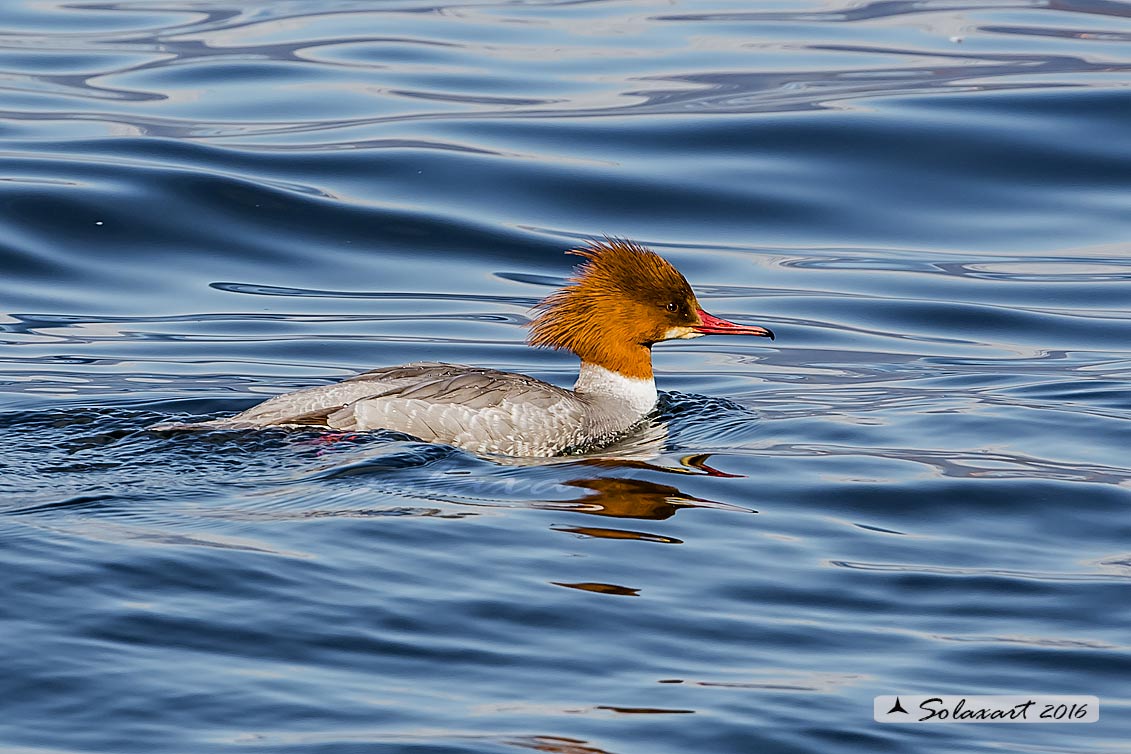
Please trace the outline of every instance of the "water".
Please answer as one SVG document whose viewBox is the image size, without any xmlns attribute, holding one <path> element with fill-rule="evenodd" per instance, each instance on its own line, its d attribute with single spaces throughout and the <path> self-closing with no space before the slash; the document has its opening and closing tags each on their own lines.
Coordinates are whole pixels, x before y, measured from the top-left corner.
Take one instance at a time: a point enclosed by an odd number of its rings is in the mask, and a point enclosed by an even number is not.
<svg viewBox="0 0 1131 754">
<path fill-rule="evenodd" d="M 1131 5 L 1107 0 L 859 3 L 622 2 L 426 3 L 19 0 L 0 9 L 0 420 L 5 438 L 0 449 L 0 744 L 10 752 L 523 752 L 1110 752 L 1131 750 L 1131 515 L 1131 128 Z M 387 432 L 334 439 L 304 432 L 149 434 L 151 422 L 234 413 L 271 394 L 409 360 L 440 359 L 514 370 L 570 385 L 573 359 L 522 345 L 529 307 L 570 274 L 569 246 L 605 233 L 646 242 L 682 268 L 712 313 L 774 328 L 778 341 L 714 337 L 656 347 L 663 410 L 646 430 L 602 454 L 553 462 L 503 463 Z M 870 720 L 874 694 L 1098 694 L 1102 719 L 1093 725 L 892 726 Z"/>
</svg>

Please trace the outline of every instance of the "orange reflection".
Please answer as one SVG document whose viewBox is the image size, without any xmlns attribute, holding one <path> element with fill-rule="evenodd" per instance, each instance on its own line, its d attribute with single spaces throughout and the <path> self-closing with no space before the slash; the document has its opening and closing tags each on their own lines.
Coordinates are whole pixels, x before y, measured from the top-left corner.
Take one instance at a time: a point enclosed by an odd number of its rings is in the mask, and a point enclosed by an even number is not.
<svg viewBox="0 0 1131 754">
<path fill-rule="evenodd" d="M 555 736 L 532 736 L 527 738 L 509 740 L 505 743 L 521 747 L 553 754 L 610 754 L 604 750 L 587 745 L 586 741 L 577 739 Z"/>
<path fill-rule="evenodd" d="M 672 486 L 641 479 L 608 477 L 597 477 L 565 481 L 565 485 L 587 489 L 591 492 L 578 500 L 562 504 L 554 504 L 554 508 L 612 517 L 657 520 L 669 519 L 680 508 L 694 507 L 722 508 L 744 512 L 753 512 L 748 509 L 693 497 Z"/>
<path fill-rule="evenodd" d="M 671 544 L 683 544 L 682 540 L 676 538 L 642 532 L 596 527 L 551 527 L 554 531 L 558 531 L 596 538 L 613 539 L 626 539 Z"/>
<path fill-rule="evenodd" d="M 611 584 L 596 582 L 580 582 L 576 583 L 550 582 L 553 584 L 559 586 L 604 594 L 609 594 L 623 596 L 638 596 L 640 590 L 638 589 Z"/>
</svg>

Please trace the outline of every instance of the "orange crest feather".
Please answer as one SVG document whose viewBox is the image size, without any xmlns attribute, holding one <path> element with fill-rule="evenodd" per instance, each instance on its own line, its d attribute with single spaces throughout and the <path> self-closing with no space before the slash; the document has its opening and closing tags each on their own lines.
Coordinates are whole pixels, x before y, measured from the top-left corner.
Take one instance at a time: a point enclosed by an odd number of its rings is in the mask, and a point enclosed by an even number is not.
<svg viewBox="0 0 1131 754">
<path fill-rule="evenodd" d="M 567 252 L 586 258 L 567 285 L 547 297 L 535 308 L 540 310 L 530 325 L 529 344 L 536 346 L 570 350 L 584 360 L 631 377 L 648 378 L 652 376 L 650 346 L 662 338 L 667 325 L 654 314 L 670 301 L 685 307 L 697 306 L 692 288 L 675 267 L 654 252 L 636 243 L 624 239 L 606 238 Z"/>
</svg>

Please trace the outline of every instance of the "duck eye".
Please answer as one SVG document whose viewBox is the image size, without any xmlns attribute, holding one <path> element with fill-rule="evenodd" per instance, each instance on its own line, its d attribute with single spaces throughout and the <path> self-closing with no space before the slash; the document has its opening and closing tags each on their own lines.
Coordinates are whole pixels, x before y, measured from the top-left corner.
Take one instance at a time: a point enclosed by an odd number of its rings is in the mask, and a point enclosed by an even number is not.
<svg viewBox="0 0 1131 754">
<path fill-rule="evenodd" d="M 669 302 L 666 306 L 666 310 L 670 312 L 676 312 L 678 309 L 678 305 L 673 302 Z"/>
</svg>

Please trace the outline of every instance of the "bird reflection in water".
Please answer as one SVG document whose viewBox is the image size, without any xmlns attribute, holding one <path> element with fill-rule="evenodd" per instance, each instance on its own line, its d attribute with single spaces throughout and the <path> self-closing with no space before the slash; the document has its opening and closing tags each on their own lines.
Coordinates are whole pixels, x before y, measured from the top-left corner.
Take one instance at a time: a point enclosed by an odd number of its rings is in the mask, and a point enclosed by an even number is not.
<svg viewBox="0 0 1131 754">
<path fill-rule="evenodd" d="M 537 507 L 618 518 L 660 521 L 670 518 L 682 508 L 705 507 L 747 512 L 757 512 L 750 509 L 691 496 L 674 486 L 637 478 L 604 476 L 563 481 L 563 485 L 582 489 L 588 492 L 577 500 L 541 505 Z M 670 473 L 680 473 L 700 476 L 735 477 L 707 465 L 708 454 L 682 457 L 679 467 L 662 467 L 645 461 L 618 459 L 592 459 L 585 462 L 585 466 L 622 468 L 626 467 L 643 468 Z M 682 544 L 683 540 L 659 534 L 627 529 L 587 526 L 552 526 L 552 530 L 584 537 L 619 540 L 632 540 L 665 544 Z M 553 585 L 602 594 L 622 596 L 639 596 L 638 588 L 603 582 L 579 582 L 571 583 L 554 581 Z"/>
<path fill-rule="evenodd" d="M 589 490 L 588 494 L 576 500 L 541 506 L 556 509 L 611 517 L 656 520 L 668 519 L 682 508 L 704 507 L 731 510 L 738 512 L 758 512 L 747 508 L 692 496 L 671 485 L 657 483 L 644 479 L 625 477 L 602 476 L 564 481 L 562 485 Z M 650 462 L 620 459 L 593 459 L 583 462 L 586 467 L 611 468 L 637 468 L 663 472 L 727 478 L 734 478 L 738 476 L 717 470 L 706 463 L 710 455 L 700 454 L 682 458 L 680 467 L 661 466 Z M 669 541 L 661 537 L 655 541 Z"/>
</svg>

